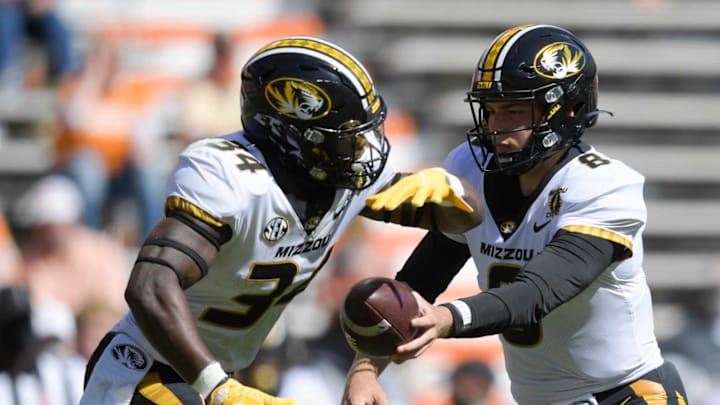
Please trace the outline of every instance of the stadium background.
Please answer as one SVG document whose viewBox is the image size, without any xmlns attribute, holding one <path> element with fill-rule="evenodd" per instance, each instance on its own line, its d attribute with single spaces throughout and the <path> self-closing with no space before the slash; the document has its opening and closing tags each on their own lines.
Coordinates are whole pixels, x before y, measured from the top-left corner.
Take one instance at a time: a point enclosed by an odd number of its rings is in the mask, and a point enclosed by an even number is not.
<svg viewBox="0 0 720 405">
<path fill-rule="evenodd" d="M 720 379 L 720 253 L 720 25 L 720 4 L 710 0 L 508 1 L 354 0 L 335 1 L 227 0 L 131 0 L 57 0 L 55 8 L 70 33 L 73 56 L 80 65 L 87 51 L 99 41 L 117 43 L 122 79 L 143 89 L 145 108 L 152 110 L 160 129 L 155 132 L 155 162 L 160 170 L 169 171 L 185 139 L 181 101 L 193 83 L 205 73 L 212 61 L 212 35 L 226 33 L 232 50 L 232 63 L 238 70 L 253 49 L 281 35 L 317 35 L 334 41 L 358 56 L 368 67 L 391 110 L 386 129 L 393 145 L 395 164 L 409 170 L 438 163 L 453 146 L 464 141 L 464 131 L 471 126 L 470 112 L 462 100 L 475 62 L 494 35 L 510 26 L 529 22 L 562 25 L 584 39 L 595 56 L 600 72 L 600 108 L 615 112 L 615 118 L 603 117 L 585 140 L 642 172 L 647 178 L 646 196 L 649 216 L 645 239 L 645 269 L 655 299 L 656 331 L 666 355 L 678 364 L 693 404 L 719 404 L 720 393 L 713 391 Z M 325 388 L 311 377 L 319 368 L 313 360 L 318 346 L 325 345 L 344 286 L 364 275 L 393 274 L 423 232 L 359 220 L 317 283 L 292 303 L 249 377 L 265 388 L 300 386 L 316 395 Z M 23 42 L 23 85 L 19 88 L 0 87 L 0 203 L 17 245 L 22 252 L 26 231 L 13 214 L 18 199 L 37 180 L 51 172 L 57 162 L 55 117 L 60 102 L 58 83 L 47 79 L 47 61 L 38 42 Z M 500 350 L 496 338 L 438 343 L 423 359 L 392 370 L 388 384 L 399 391 L 398 400 L 413 405 L 439 404 L 448 391 L 448 375 L 462 360 L 477 359 L 490 365 L 498 378 L 490 401 L 497 405 L 509 403 Z M 102 231 L 123 243 L 129 270 L 136 247 L 138 210 L 121 197 L 109 207 L 108 220 Z M 474 291 L 473 268 L 467 268 L 443 298 Z"/>
</svg>

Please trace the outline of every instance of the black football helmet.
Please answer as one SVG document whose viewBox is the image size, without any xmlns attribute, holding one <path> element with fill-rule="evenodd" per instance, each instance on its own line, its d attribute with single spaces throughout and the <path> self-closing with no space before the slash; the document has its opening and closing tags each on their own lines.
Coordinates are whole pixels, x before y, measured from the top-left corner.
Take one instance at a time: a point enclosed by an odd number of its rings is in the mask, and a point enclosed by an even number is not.
<svg viewBox="0 0 720 405">
<path fill-rule="evenodd" d="M 378 178 L 387 161 L 390 147 L 383 128 L 387 106 L 375 90 L 373 82 L 365 69 L 351 54 L 337 46 L 321 39 L 309 37 L 290 37 L 275 41 L 263 47 L 250 57 L 242 70 L 241 101 L 243 126 L 250 140 L 269 139 L 288 163 L 308 174 L 311 178 L 325 186 L 358 190 L 368 187 Z"/>
<path fill-rule="evenodd" d="M 595 61 L 586 46 L 572 33 L 559 27 L 547 25 L 523 25 L 507 30 L 495 38 L 482 55 L 473 74 L 472 86 L 465 99 L 470 105 L 475 127 L 467 131 L 467 138 L 476 161 L 481 170 L 489 172 L 499 172 L 509 175 L 519 175 L 526 172 L 561 148 L 577 144 L 585 129 L 594 124 L 600 112 L 597 108 L 597 71 Z M 538 107 L 543 114 L 537 118 L 533 112 L 532 126 L 506 131 L 490 131 L 487 122 L 488 112 L 486 102 L 525 101 Z M 532 128 L 531 140 L 523 150 L 500 155 L 495 153 L 494 136 Z M 475 152 L 478 145 L 482 153 L 482 158 Z"/>
</svg>

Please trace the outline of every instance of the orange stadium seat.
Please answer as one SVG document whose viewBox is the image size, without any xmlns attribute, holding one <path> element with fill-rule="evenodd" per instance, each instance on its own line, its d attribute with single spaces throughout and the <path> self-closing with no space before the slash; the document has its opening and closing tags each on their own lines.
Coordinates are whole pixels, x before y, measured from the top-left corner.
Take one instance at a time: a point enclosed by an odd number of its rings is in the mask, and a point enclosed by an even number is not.
<svg viewBox="0 0 720 405">
<path fill-rule="evenodd" d="M 92 30 L 91 34 L 100 38 L 124 41 L 137 40 L 147 43 L 160 43 L 170 41 L 205 41 L 210 39 L 214 31 L 212 27 L 203 25 L 181 24 L 172 24 L 165 22 L 129 22 L 123 21 L 112 24 L 105 24 Z M 325 24 L 321 18 L 314 14 L 282 15 L 272 20 L 255 24 L 241 24 L 240 28 L 230 32 L 231 38 L 237 43 L 248 41 L 262 40 L 284 36 L 297 35 L 305 35 L 322 36 L 325 32 Z"/>
<path fill-rule="evenodd" d="M 271 21 L 259 24 L 254 24 L 244 25 L 232 34 L 232 38 L 236 43 L 245 41 L 273 39 L 278 37 L 299 35 L 322 36 L 326 33 L 326 27 L 324 21 L 318 16 L 314 14 L 300 14 L 296 15 L 287 15 L 281 16 Z"/>
<path fill-rule="evenodd" d="M 0 285 L 13 285 L 20 281 L 22 264 L 20 255 L 9 225 L 4 214 L 0 212 Z"/>
<path fill-rule="evenodd" d="M 112 23 L 104 23 L 90 30 L 89 37 L 104 41 L 110 41 L 135 47 L 149 47 L 148 58 L 153 58 L 152 50 L 159 46 L 169 45 L 192 48 L 209 44 L 215 32 L 212 26 L 187 23 L 169 23 L 165 21 L 119 21 Z M 324 36 L 326 27 L 323 20 L 317 15 L 310 13 L 281 15 L 270 20 L 253 24 L 241 23 L 239 28 L 227 33 L 237 48 L 254 48 L 259 43 L 265 42 L 281 36 L 302 35 Z M 151 87 L 153 92 L 159 95 L 173 94 L 182 91 L 193 77 L 175 72 L 166 71 L 161 68 L 141 66 L 123 74 L 124 78 L 134 86 Z"/>
</svg>

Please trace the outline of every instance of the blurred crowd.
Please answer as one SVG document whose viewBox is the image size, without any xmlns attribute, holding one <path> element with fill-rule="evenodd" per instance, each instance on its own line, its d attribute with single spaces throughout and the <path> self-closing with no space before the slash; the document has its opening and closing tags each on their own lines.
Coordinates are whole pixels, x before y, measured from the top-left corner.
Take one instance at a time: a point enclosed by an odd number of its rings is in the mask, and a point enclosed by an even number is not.
<svg viewBox="0 0 720 405">
<path fill-rule="evenodd" d="M 110 30 L 86 32 L 67 25 L 53 0 L 0 0 L 0 100 L 6 104 L 36 91 L 50 96 L 51 109 L 31 126 L 39 129 L 30 135 L 49 145 L 47 168 L 35 174 L 19 196 L 1 195 L 0 221 L 0 403 L 73 404 L 79 399 L 86 360 L 106 331 L 127 311 L 123 293 L 138 244 L 162 215 L 166 176 L 180 150 L 194 140 L 240 130 L 238 68 L 254 45 L 235 33 L 209 30 L 201 33 L 198 59 L 204 60 L 202 72 L 187 77 L 133 68 L 131 48 L 138 48 L 138 37 Z M 380 275 L 393 276 L 423 232 L 357 219 L 314 284 L 290 305 L 253 366 L 237 373 L 242 382 L 296 400 L 301 404 L 337 405 L 353 354 L 338 325 L 338 312 L 347 289 L 363 277 Z M 423 359 L 390 368 L 382 377 L 392 405 L 511 405 L 499 344 L 494 337 L 436 345 Z M 704 303 L 688 309 L 684 327 L 664 342 L 664 348 L 676 354 L 678 367 L 703 378 L 685 377 L 688 384 L 706 384 L 694 389 L 712 400 L 711 390 L 720 375 L 720 326 L 715 295 L 689 301 Z M 385 129 L 393 145 L 396 166 L 409 170 L 432 163 L 423 161 L 412 117 L 392 107 Z M 471 268 L 446 294 L 464 295 L 476 288 Z M 17 125 L 13 117 L 0 116 L 0 141 L 12 140 Z M 298 34 L 324 34 L 315 17 L 300 24 Z M 153 42 L 170 34 L 151 29 Z M 182 31 L 171 35 L 191 36 L 196 43 L 199 35 Z"/>
<path fill-rule="evenodd" d="M 141 34 L 109 28 L 87 33 L 68 25 L 52 0 L 0 0 L 0 94 L 4 102 L 27 93 L 48 94 L 52 101 L 32 134 L 16 134 L 13 116 L 0 119 L 5 141 L 36 136 L 48 145 L 47 167 L 34 175 L 18 196 L 3 195 L 0 217 L 0 338 L 0 403 L 76 404 L 81 393 L 85 362 L 106 331 L 127 311 L 123 293 L 139 243 L 162 215 L 166 177 L 179 151 L 196 139 L 229 133 L 241 128 L 238 102 L 239 68 L 247 54 L 237 33 L 214 30 L 195 32 L 150 29 Z M 291 304 L 254 365 L 237 373 L 245 383 L 297 400 L 302 404 L 338 404 L 352 356 L 338 322 L 338 313 L 348 287 L 362 278 L 379 274 L 391 276 L 422 233 L 398 227 L 376 233 L 377 224 L 358 219 L 313 287 Z M 497 345 L 475 357 L 430 363 L 426 369 L 392 367 L 383 377 L 394 405 L 460 404 L 505 404 L 503 381 L 493 375 L 502 368 Z M 176 40 L 178 36 L 194 43 L 205 63 L 200 71 L 186 76 L 140 68 L 132 62 L 141 41 Z M 396 151 L 394 164 L 410 170 L 420 165 L 414 120 L 410 115 L 393 110 L 385 127 Z M 298 34 L 322 35 L 312 18 Z M 389 255 L 374 254 L 380 248 Z"/>
</svg>

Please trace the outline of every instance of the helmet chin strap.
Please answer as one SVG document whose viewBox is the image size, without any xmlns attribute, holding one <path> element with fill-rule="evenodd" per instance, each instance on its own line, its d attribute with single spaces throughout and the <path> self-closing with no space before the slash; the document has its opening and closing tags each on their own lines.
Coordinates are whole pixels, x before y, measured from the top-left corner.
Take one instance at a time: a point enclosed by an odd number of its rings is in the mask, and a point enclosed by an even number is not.
<svg viewBox="0 0 720 405">
<path fill-rule="evenodd" d="M 555 152 L 549 150 L 559 143 L 561 138 L 556 132 L 550 131 L 541 138 L 540 141 L 532 141 L 527 147 L 520 151 L 504 155 L 496 155 L 498 167 L 502 173 L 512 176 L 519 176 L 527 172 L 546 159 Z M 545 148 L 545 152 L 538 154 L 532 153 L 531 150 L 528 154 L 528 149 L 533 148 L 540 145 Z M 502 162 L 503 158 L 510 163 L 510 167 L 504 168 Z M 530 156 L 530 158 L 523 160 L 525 156 Z M 517 159 L 518 163 L 513 164 Z"/>
<path fill-rule="evenodd" d="M 533 167 L 534 167 L 535 163 L 533 159 L 523 159 L 526 155 L 525 150 L 519 151 L 507 154 L 495 154 L 495 156 L 497 167 L 502 174 L 510 176 L 519 176 L 525 173 Z"/>
</svg>

